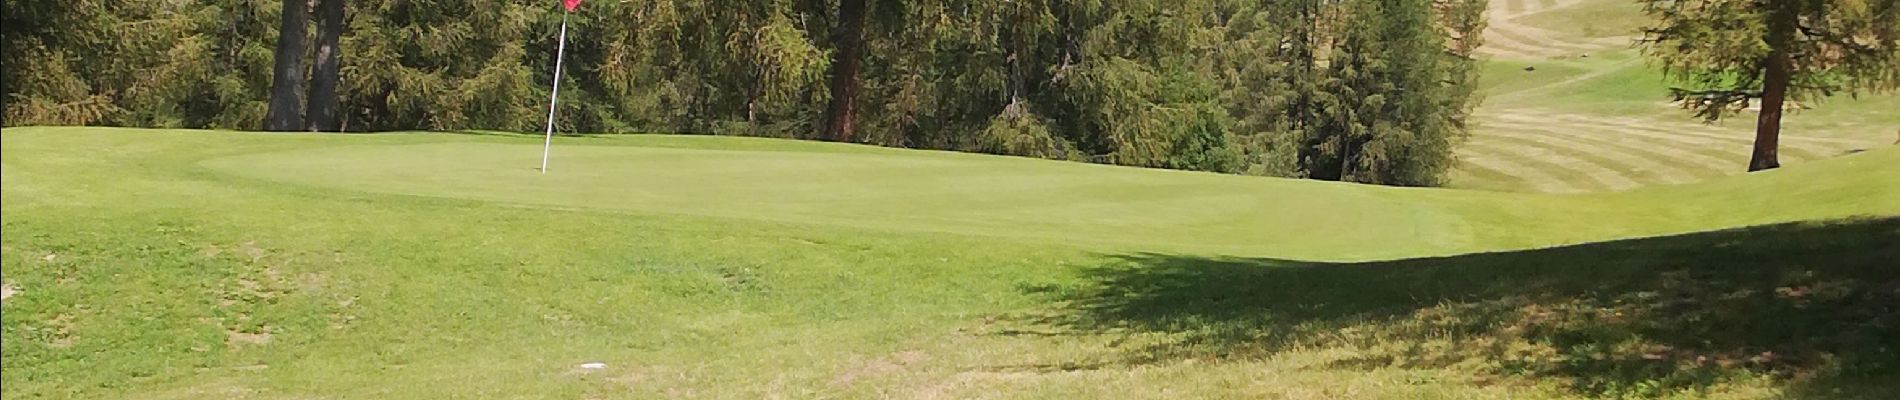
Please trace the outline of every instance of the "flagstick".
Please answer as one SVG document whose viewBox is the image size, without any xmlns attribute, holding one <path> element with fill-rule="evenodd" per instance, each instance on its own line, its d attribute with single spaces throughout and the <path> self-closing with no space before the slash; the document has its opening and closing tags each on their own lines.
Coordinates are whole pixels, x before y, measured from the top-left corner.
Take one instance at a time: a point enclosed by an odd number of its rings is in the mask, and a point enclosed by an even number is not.
<svg viewBox="0 0 1900 400">
<path fill-rule="evenodd" d="M 564 10 L 557 47 L 557 62 L 551 94 L 545 136 L 543 159 L 540 170 L 542 174 L 546 173 L 551 146 L 552 132 L 554 128 L 556 105 L 558 97 L 559 84 L 564 58 L 565 34 L 567 30 L 567 21 L 569 12 Z"/>
</svg>

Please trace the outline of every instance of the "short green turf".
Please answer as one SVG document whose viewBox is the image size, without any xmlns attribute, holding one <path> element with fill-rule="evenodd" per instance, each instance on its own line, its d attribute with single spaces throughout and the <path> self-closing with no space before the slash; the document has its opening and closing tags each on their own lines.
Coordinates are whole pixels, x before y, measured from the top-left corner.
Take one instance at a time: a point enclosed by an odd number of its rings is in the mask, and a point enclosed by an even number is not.
<svg viewBox="0 0 1900 400">
<path fill-rule="evenodd" d="M 557 140 L 549 173 L 538 172 L 539 137 L 437 134 L 315 135 L 92 128 L 9 128 L 0 137 L 0 274 L 15 294 L 3 302 L 5 398 L 1375 398 L 1804 397 L 1891 398 L 1895 373 L 1891 326 L 1866 324 L 1900 252 L 1900 148 L 1878 149 L 1769 172 L 1615 193 L 1567 196 L 1352 185 L 765 139 L 679 136 L 574 137 Z"/>
</svg>

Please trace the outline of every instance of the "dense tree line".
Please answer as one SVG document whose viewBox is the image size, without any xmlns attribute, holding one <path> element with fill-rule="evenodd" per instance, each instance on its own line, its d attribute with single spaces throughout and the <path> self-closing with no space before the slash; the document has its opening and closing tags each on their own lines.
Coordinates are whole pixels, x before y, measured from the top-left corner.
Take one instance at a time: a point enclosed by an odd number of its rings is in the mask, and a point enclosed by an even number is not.
<svg viewBox="0 0 1900 400">
<path fill-rule="evenodd" d="M 1472 105 L 1482 0 L 939 0 L 648 0 L 588 3 L 574 16 L 558 128 L 567 132 L 675 132 L 793 137 L 1088 161 L 1129 165 L 1407 185 L 1439 184 Z M 375 0 L 301 2 L 287 5 L 273 0 L 10 0 L 4 4 L 4 73 L 0 73 L 6 124 L 82 124 L 239 129 L 535 131 L 543 121 L 560 9 L 557 1 Z M 300 104 L 272 104 L 273 81 L 292 83 L 275 90 L 298 90 Z M 280 45 L 299 55 L 287 63 L 271 55 Z M 314 16 L 315 33 L 285 15 Z"/>
</svg>

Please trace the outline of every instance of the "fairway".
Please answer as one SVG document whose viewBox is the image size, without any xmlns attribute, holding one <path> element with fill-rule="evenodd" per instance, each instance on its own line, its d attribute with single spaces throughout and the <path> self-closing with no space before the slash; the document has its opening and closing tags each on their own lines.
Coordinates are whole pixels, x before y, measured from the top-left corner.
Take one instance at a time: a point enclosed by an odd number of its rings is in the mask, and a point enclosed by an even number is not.
<svg viewBox="0 0 1900 400">
<path fill-rule="evenodd" d="M 11 128 L 4 133 L 5 281 L 5 381 L 7 398 L 302 398 L 645 398 L 649 397 L 1148 398 L 1159 396 L 1313 398 L 1556 398 L 1625 395 L 1671 396 L 1706 389 L 1737 398 L 1771 398 L 1824 389 L 1877 399 L 1890 394 L 1891 355 L 1856 352 L 1895 334 L 1891 328 L 1861 325 L 1900 248 L 1900 150 L 1879 149 L 1748 176 L 1606 194 L 1556 195 L 1378 187 L 768 139 L 677 136 L 580 137 L 557 140 L 550 173 L 538 173 L 538 137 L 451 134 L 293 135 L 93 128 Z M 1828 287 L 1827 308 L 1789 308 L 1775 287 Z M 1792 355 L 1784 361 L 1701 366 L 1693 359 L 1745 359 L 1765 349 Z M 1658 309 L 1632 300 L 1660 295 L 1707 299 L 1688 308 Z M 1623 321 L 1590 310 L 1653 316 Z M 1568 347 L 1580 338 L 1612 347 Z"/>
<path fill-rule="evenodd" d="M 1487 58 L 1481 80 L 1486 99 L 1473 115 L 1474 127 L 1458 151 L 1460 163 L 1451 180 L 1452 187 L 1507 191 L 1553 193 L 1615 192 L 1651 186 L 1684 184 L 1743 173 L 1752 143 L 1756 113 L 1748 110 L 1709 125 L 1674 104 L 1668 94 L 1671 84 L 1651 61 L 1643 59 L 1638 46 L 1642 26 L 1649 22 L 1638 2 L 1614 0 L 1491 0 L 1486 11 L 1487 27 L 1480 53 Z M 1791 165 L 1893 144 L 1900 117 L 1900 95 L 1839 95 L 1809 104 L 1786 115 L 1779 154 Z"/>
<path fill-rule="evenodd" d="M 660 1 L 517 2 L 376 0 L 94 2 L 5 0 L 0 59 L 0 400 L 665 399 L 1900 400 L 1900 33 L 1900 0 L 1735 1 L 1612 0 Z"/>
</svg>

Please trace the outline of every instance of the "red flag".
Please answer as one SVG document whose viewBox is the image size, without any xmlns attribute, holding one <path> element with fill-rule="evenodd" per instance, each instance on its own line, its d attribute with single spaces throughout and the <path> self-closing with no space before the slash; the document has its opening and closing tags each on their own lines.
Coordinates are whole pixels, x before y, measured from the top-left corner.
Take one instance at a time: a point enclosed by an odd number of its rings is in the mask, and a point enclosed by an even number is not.
<svg viewBox="0 0 1900 400">
<path fill-rule="evenodd" d="M 566 10 L 571 12 L 577 8 L 581 4 L 582 0 L 563 0 L 564 6 Z"/>
</svg>

